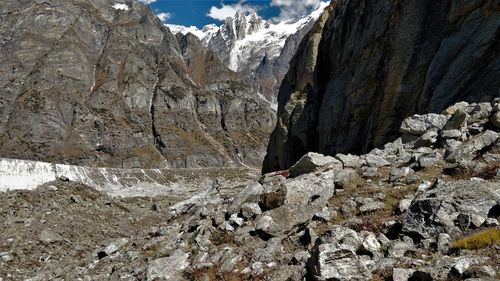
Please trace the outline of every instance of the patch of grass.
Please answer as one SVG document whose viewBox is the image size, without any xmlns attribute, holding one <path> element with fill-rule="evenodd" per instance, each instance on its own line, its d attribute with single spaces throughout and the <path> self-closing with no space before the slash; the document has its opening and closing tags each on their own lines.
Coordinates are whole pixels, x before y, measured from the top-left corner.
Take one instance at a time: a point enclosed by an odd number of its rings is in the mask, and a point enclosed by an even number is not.
<svg viewBox="0 0 500 281">
<path fill-rule="evenodd" d="M 486 248 L 495 244 L 500 243 L 500 229 L 494 228 L 490 228 L 467 236 L 453 242 L 451 246 L 452 249 L 457 249 L 474 250 Z"/>
</svg>

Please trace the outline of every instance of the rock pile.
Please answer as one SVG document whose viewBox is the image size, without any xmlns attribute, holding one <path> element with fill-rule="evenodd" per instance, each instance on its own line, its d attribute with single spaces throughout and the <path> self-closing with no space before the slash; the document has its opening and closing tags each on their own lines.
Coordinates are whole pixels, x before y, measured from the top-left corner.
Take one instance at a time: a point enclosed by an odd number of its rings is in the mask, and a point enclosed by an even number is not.
<svg viewBox="0 0 500 281">
<path fill-rule="evenodd" d="M 145 235 L 129 238 L 126 243 L 100 246 L 64 278 L 85 280 L 106 279 L 139 280 L 443 280 L 498 280 L 500 271 L 498 219 L 500 215 L 500 143 L 498 122 L 499 101 L 476 104 L 458 103 L 440 114 L 415 115 L 405 120 L 401 127 L 402 137 L 362 156 L 339 154 L 333 157 L 310 153 L 302 157 L 290 170 L 266 174 L 237 194 L 226 196 L 220 195 L 216 183 L 206 192 L 162 210 L 164 218 Z M 36 280 L 54 278 L 53 270 L 47 267 L 45 276 Z M 2 253 L 2 263 L 13 263 L 9 259 L 11 252 Z"/>
</svg>

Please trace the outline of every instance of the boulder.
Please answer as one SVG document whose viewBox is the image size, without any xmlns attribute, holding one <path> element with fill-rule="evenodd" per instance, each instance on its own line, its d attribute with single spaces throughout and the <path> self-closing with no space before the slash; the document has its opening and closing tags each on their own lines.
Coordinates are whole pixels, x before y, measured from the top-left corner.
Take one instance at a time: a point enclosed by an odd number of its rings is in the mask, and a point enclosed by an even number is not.
<svg viewBox="0 0 500 281">
<path fill-rule="evenodd" d="M 437 142 L 438 134 L 438 133 L 437 129 L 432 129 L 426 132 L 415 141 L 414 148 L 426 147 L 430 147 Z"/>
<path fill-rule="evenodd" d="M 406 118 L 402 123 L 400 128 L 400 132 L 404 134 L 408 134 L 416 136 L 421 136 L 431 129 L 435 128 L 442 129 L 445 125 L 448 120 L 448 117 L 440 114 L 430 113 L 431 114 L 420 115 L 416 115 Z"/>
<path fill-rule="evenodd" d="M 334 243 L 333 243 L 319 245 L 316 251 L 315 262 L 315 268 L 316 280 L 336 280 L 340 281 L 355 280 L 369 280 L 371 277 L 371 273 L 364 263 L 362 259 L 356 255 L 356 253 L 350 249 L 347 249 L 340 244 Z"/>
<path fill-rule="evenodd" d="M 240 211 L 244 219 L 251 219 L 258 215 L 259 215 L 263 212 L 257 203 L 243 203 L 241 207 L 241 211 Z"/>
<path fill-rule="evenodd" d="M 483 133 L 472 138 L 466 142 L 454 149 L 450 148 L 448 151 L 448 155 L 444 158 L 448 162 L 460 162 L 466 160 L 470 160 L 475 157 L 477 152 L 493 144 L 498 138 L 499 134 L 490 130 L 488 130 Z"/>
<path fill-rule="evenodd" d="M 230 213 L 234 213 L 238 212 L 244 203 L 257 203 L 259 200 L 261 195 L 264 191 L 263 187 L 260 183 L 256 182 L 249 185 L 236 195 L 229 207 L 228 210 Z"/>
<path fill-rule="evenodd" d="M 457 130 L 465 126 L 467 121 L 468 116 L 466 112 L 462 109 L 458 109 L 458 110 L 454 112 L 446 123 L 443 128 L 443 130 Z"/>
<path fill-rule="evenodd" d="M 437 183 L 435 187 L 426 191 L 415 199 L 410 207 L 405 214 L 403 225 L 403 231 L 424 238 L 435 237 L 442 233 L 454 234 L 459 233 L 465 228 L 468 228 L 473 218 L 481 217 L 486 219 L 491 210 L 500 203 L 500 188 L 498 185 L 484 181 L 466 181 L 446 182 L 442 181 Z"/>
<path fill-rule="evenodd" d="M 397 180 L 406 176 L 412 172 L 413 172 L 411 168 L 407 167 L 402 167 L 404 168 L 396 168 L 391 170 L 390 174 L 389 181 L 393 182 Z"/>
<path fill-rule="evenodd" d="M 452 129 L 450 130 L 442 130 L 440 133 L 440 137 L 444 139 L 457 139 L 461 137 L 462 136 L 462 132 L 460 130 L 456 129 Z"/>
<path fill-rule="evenodd" d="M 490 121 L 496 128 L 500 129 L 500 110 L 497 111 L 491 115 L 490 120 Z"/>
<path fill-rule="evenodd" d="M 50 229 L 46 228 L 44 229 L 43 229 L 39 235 L 39 239 L 42 243 L 47 244 L 58 242 L 60 242 L 64 240 L 62 236 Z"/>
<path fill-rule="evenodd" d="M 319 170 L 324 169 L 330 166 L 335 166 L 340 169 L 342 169 L 342 162 L 330 156 L 325 156 L 321 154 L 310 152 L 302 157 L 298 162 L 289 169 L 291 177 L 296 177 L 300 175 L 314 172 Z"/>
<path fill-rule="evenodd" d="M 489 121 L 490 114 L 492 113 L 493 109 L 493 108 L 489 102 L 481 102 L 483 103 L 478 103 L 473 109 L 471 113 L 471 122 L 477 122 L 481 124 L 483 124 Z"/>
<path fill-rule="evenodd" d="M 367 154 L 365 157 L 365 162 L 368 167 L 379 168 L 377 167 L 389 166 L 390 164 L 390 163 L 380 156 L 372 154 Z"/>
<path fill-rule="evenodd" d="M 338 153 L 336 156 L 336 158 L 340 159 L 345 169 L 346 168 L 359 168 L 361 165 L 361 160 L 359 156 L 348 154 L 347 155 Z"/>
<path fill-rule="evenodd" d="M 167 257 L 161 258 L 154 260 L 150 263 L 148 267 L 146 276 L 146 280 L 151 281 L 157 280 L 174 281 L 186 280 L 183 275 L 182 271 L 190 265 L 188 259 L 190 255 L 179 250 Z"/>
</svg>

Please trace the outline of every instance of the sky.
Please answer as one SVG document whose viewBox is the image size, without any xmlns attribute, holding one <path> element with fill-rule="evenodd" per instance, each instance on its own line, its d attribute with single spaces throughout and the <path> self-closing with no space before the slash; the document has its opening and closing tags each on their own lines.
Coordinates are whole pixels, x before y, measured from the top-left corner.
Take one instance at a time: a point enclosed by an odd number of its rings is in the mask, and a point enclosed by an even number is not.
<svg viewBox="0 0 500 281">
<path fill-rule="evenodd" d="M 319 5 L 321 0 L 140 0 L 143 2 L 150 4 L 157 15 L 164 23 L 191 26 L 196 26 L 200 28 L 207 24 L 214 23 L 219 26 L 225 18 L 233 15 L 238 11 L 246 12 L 250 9 L 256 10 L 261 17 L 272 20 L 292 18 L 298 16 L 302 16 L 310 12 Z"/>
</svg>

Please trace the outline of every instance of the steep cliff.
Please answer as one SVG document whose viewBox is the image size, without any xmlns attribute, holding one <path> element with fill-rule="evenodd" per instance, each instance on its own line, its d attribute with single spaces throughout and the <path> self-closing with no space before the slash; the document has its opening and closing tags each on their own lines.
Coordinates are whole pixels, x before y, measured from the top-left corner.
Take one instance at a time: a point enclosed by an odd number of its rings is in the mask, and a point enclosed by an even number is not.
<svg viewBox="0 0 500 281">
<path fill-rule="evenodd" d="M 135 0 L 123 0 L 112 2 L 104 0 L 32 1 L 20 1 L 6 0 L 0 6 L 0 127 L 0 156 L 81 165 L 123 167 L 186 167 L 231 166 L 242 164 L 258 164 L 264 155 L 266 135 L 271 131 L 274 117 L 269 105 L 247 87 L 197 40 L 175 36 L 156 18 L 151 9 Z"/>
<path fill-rule="evenodd" d="M 456 101 L 490 101 L 499 94 L 500 78 L 500 8 L 498 2 L 485 0 L 470 1 L 394 0 L 379 1 L 369 0 L 340 0 L 331 2 L 328 19 L 322 17 L 311 32 L 304 39 L 281 86 L 278 99 L 279 104 L 277 125 L 271 137 L 263 170 L 264 172 L 287 168 L 309 150 L 331 155 L 340 152 L 360 153 L 381 145 L 397 137 L 399 125 L 404 118 L 416 113 L 439 112 Z"/>
</svg>

